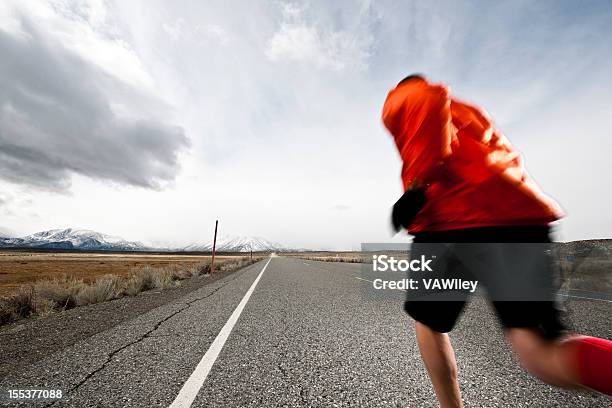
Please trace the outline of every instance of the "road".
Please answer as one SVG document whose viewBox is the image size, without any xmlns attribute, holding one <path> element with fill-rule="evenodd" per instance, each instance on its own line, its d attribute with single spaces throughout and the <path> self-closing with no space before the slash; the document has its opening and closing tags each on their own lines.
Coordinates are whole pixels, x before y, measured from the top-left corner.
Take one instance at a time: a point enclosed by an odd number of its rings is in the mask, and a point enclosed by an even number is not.
<svg viewBox="0 0 612 408">
<path fill-rule="evenodd" d="M 40 406 L 101 407 L 169 407 L 180 395 L 197 407 L 435 407 L 435 398 L 419 356 L 411 323 L 402 310 L 402 292 L 376 300 L 364 299 L 361 265 L 277 257 L 264 260 L 194 291 L 179 299 L 90 337 L 32 364 L 10 372 L 0 383 L 0 390 L 38 387 L 63 390 L 64 398 L 54 403 L 41 401 Z M 552 388 L 525 374 L 515 363 L 506 348 L 501 331 L 492 313 L 483 301 L 475 299 L 467 309 L 452 336 L 458 360 L 461 386 L 466 407 L 612 407 L 610 400 L 588 393 L 572 393 Z M 570 304 L 571 317 L 577 329 L 592 335 L 612 337 L 610 319 L 612 303 L 574 299 Z M 210 369 L 205 379 L 196 369 L 205 357 Z M 183 387 L 190 377 L 191 391 L 196 391 L 190 397 Z M 1 398 L 0 405 L 15 406 L 14 402 Z"/>
</svg>

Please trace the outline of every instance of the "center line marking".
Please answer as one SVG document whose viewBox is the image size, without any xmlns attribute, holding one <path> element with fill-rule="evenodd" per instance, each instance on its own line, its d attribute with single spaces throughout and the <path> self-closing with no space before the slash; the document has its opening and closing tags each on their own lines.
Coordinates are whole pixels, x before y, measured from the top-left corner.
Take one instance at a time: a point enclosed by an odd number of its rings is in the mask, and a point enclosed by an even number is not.
<svg viewBox="0 0 612 408">
<path fill-rule="evenodd" d="M 193 402 L 207 377 L 231 332 L 264 272 L 272 259 L 270 258 L 248 290 L 205 354 L 200 361 L 194 371 L 184 384 L 177 396 L 170 406 L 170 408 L 189 408 Z"/>
<path fill-rule="evenodd" d="M 573 298 L 581 299 L 585 299 L 597 301 L 608 302 L 612 303 L 612 300 L 597 298 L 588 297 L 580 296 L 565 294 L 559 294 L 562 296 Z"/>
</svg>

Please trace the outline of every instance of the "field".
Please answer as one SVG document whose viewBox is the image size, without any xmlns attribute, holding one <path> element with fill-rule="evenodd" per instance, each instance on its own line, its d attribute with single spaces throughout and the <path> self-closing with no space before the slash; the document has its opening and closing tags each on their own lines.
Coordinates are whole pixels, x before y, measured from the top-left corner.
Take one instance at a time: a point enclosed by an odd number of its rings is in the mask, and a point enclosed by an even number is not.
<svg viewBox="0 0 612 408">
<path fill-rule="evenodd" d="M 346 251 L 344 252 L 315 251 L 311 251 L 307 252 L 303 252 L 285 253 L 284 256 L 294 257 L 306 260 L 332 262 L 361 263 L 366 261 L 367 256 L 359 252 Z"/>
<path fill-rule="evenodd" d="M 0 251 L 0 296 L 9 294 L 21 286 L 42 280 L 67 277 L 82 280 L 87 283 L 93 282 L 99 277 L 109 274 L 125 277 L 135 270 L 148 266 L 158 268 L 173 265 L 185 267 L 193 267 L 210 262 L 212 256 L 204 255 L 161 254 L 109 253 L 66 253 L 7 251 Z M 222 263 L 229 259 L 242 257 L 247 254 L 215 256 L 215 263 Z"/>
</svg>

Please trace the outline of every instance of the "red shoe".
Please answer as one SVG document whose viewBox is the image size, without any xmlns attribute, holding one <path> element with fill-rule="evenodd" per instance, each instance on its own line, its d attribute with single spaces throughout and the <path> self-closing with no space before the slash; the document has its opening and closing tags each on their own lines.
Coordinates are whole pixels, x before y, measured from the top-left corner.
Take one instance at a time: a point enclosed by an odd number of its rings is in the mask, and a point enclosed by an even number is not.
<svg viewBox="0 0 612 408">
<path fill-rule="evenodd" d="M 581 385 L 585 387 L 608 396 L 612 396 L 612 341 L 594 337 L 584 336 L 577 336 L 566 341 L 575 349 L 576 363 L 580 379 Z"/>
</svg>

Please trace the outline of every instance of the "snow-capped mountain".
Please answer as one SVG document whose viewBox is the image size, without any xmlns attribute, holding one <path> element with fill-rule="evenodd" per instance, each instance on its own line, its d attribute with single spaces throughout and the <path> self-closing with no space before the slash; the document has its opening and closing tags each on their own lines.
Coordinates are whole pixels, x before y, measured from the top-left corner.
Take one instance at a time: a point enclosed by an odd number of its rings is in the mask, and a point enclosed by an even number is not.
<svg viewBox="0 0 612 408">
<path fill-rule="evenodd" d="M 256 252 L 263 251 L 273 251 L 277 252 L 288 251 L 291 250 L 279 243 L 270 241 L 260 237 L 251 237 L 241 236 L 237 237 L 223 236 L 217 238 L 216 250 L 222 252 L 247 252 L 252 251 Z M 192 244 L 181 249 L 184 251 L 212 251 L 213 244 L 210 241 L 209 243 L 199 244 Z"/>
<path fill-rule="evenodd" d="M 68 228 L 66 229 L 57 229 L 38 232 L 34 234 L 18 238 L 0 237 L 0 248 L 18 248 L 80 250 L 138 251 L 191 251 L 208 252 L 212 251 L 212 243 L 197 243 L 182 247 L 168 247 L 158 248 L 138 242 L 128 241 L 122 238 L 89 230 Z M 290 249 L 278 243 L 272 242 L 260 237 L 235 237 L 225 236 L 217 238 L 216 250 L 220 252 L 247 252 L 251 250 L 255 252 L 276 252 L 289 251 Z"/>
<path fill-rule="evenodd" d="M 68 228 L 66 229 L 57 229 L 38 232 L 34 234 L 18 238 L 0 238 L 0 247 L 36 248 L 45 249 L 64 249 L 97 250 L 134 251 L 150 249 L 138 242 L 127 241 L 122 238 L 84 229 L 76 229 Z"/>
</svg>

